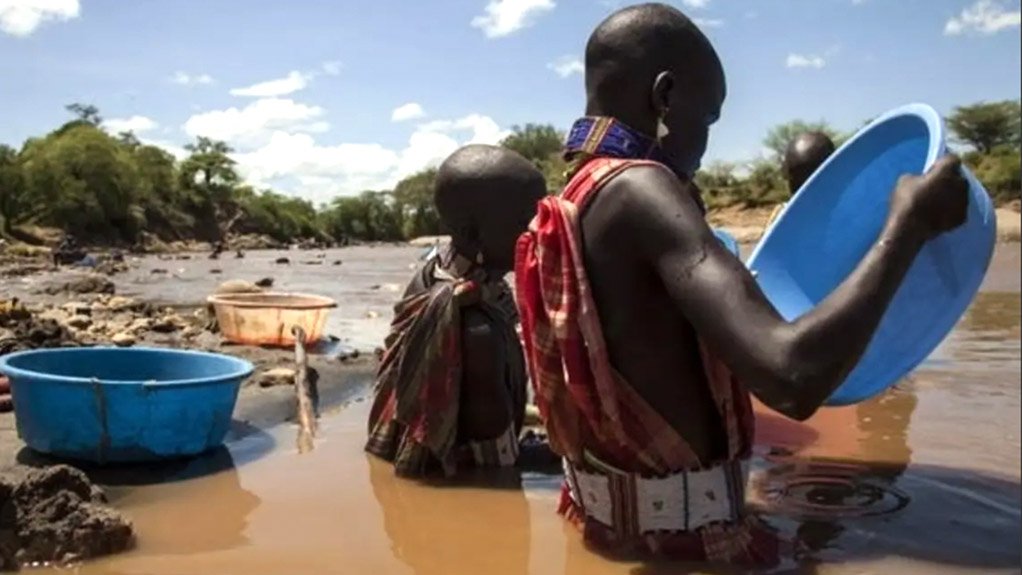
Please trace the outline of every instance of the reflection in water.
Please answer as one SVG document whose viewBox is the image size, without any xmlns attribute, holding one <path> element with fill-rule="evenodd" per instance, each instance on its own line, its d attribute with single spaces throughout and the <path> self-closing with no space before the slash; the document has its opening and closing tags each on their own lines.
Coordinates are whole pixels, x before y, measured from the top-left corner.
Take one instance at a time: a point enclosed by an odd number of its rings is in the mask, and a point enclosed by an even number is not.
<svg viewBox="0 0 1022 575">
<path fill-rule="evenodd" d="M 479 471 L 459 484 L 429 485 L 396 477 L 391 465 L 367 455 L 371 487 L 383 514 L 383 525 L 395 557 L 410 567 L 416 575 L 443 575 L 452 572 L 452 566 L 457 566 L 458 572 L 486 574 L 499 573 L 515 574 L 528 572 L 531 534 L 528 504 L 516 470 Z M 491 497 L 501 497 L 501 505 L 472 505 L 467 490 L 492 491 Z"/>
<path fill-rule="evenodd" d="M 260 505 L 260 498 L 242 487 L 238 471 L 231 463 L 233 455 L 226 449 L 220 449 L 195 461 L 198 467 L 214 466 L 218 471 L 213 474 L 148 486 L 143 490 L 120 487 L 108 487 L 111 500 L 119 507 L 134 509 L 134 514 L 149 519 L 142 524 L 136 521 L 139 546 L 147 552 L 168 555 L 188 555 L 235 548 L 248 543 L 245 533 L 249 515 Z M 159 510 L 158 514 L 147 514 L 146 509 L 151 507 Z"/>
<path fill-rule="evenodd" d="M 849 465 L 837 466 L 832 464 L 824 468 L 818 464 L 810 464 L 809 468 L 795 474 L 799 479 L 789 479 L 786 499 L 790 502 L 793 497 L 802 501 L 807 514 L 796 530 L 796 539 L 812 552 L 820 551 L 830 547 L 845 529 L 841 519 L 881 515 L 897 512 L 909 504 L 910 496 L 896 487 L 897 480 L 905 471 L 911 460 L 911 449 L 908 443 L 908 430 L 917 401 L 914 394 L 895 388 L 878 399 L 858 404 L 854 407 L 859 438 L 859 454 L 863 460 L 887 462 L 883 466 Z M 852 430 L 833 430 L 840 433 Z"/>
</svg>

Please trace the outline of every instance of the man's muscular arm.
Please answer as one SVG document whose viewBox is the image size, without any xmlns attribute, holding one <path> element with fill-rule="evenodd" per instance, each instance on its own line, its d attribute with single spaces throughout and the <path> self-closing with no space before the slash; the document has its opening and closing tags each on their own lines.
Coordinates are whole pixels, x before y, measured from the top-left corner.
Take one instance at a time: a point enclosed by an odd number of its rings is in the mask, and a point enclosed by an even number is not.
<svg viewBox="0 0 1022 575">
<path fill-rule="evenodd" d="M 926 176 L 903 178 L 895 193 L 888 221 L 878 240 L 849 277 L 817 307 L 791 323 L 784 320 L 768 301 L 745 266 L 719 243 L 682 183 L 666 170 L 648 166 L 629 170 L 610 183 L 606 194 L 616 196 L 613 232 L 633 239 L 640 255 L 655 269 L 672 299 L 704 341 L 765 404 L 787 416 L 801 421 L 811 416 L 856 365 L 913 260 L 927 239 L 963 223 L 967 204 L 967 187 L 960 174 L 956 157 L 940 161 Z"/>
</svg>

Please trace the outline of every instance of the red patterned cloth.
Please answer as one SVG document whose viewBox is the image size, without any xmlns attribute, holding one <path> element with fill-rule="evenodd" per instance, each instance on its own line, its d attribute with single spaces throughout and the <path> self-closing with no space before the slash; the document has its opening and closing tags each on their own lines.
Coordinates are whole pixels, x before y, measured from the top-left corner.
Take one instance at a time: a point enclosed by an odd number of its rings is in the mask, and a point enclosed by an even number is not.
<svg viewBox="0 0 1022 575">
<path fill-rule="evenodd" d="M 522 325 L 526 355 L 538 407 L 547 426 L 551 447 L 575 465 L 584 465 L 584 452 L 591 452 L 614 467 L 646 477 L 664 475 L 703 467 L 686 440 L 622 378 L 610 363 L 599 318 L 585 270 L 578 215 L 605 184 L 626 169 L 641 165 L 664 167 L 649 160 L 598 158 L 585 162 L 572 177 L 561 197 L 544 198 L 528 231 L 518 240 L 515 273 L 517 302 Z M 662 556 L 688 561 L 717 561 L 746 564 L 775 564 L 778 545 L 773 533 L 745 513 L 737 523 L 716 524 L 691 532 L 660 532 L 638 535 L 626 533 L 620 526 L 610 527 L 584 516 L 564 490 L 559 511 L 582 528 L 586 542 L 608 552 Z M 755 425 L 749 395 L 727 368 L 703 348 L 706 381 L 726 426 L 730 460 L 749 458 Z"/>
<path fill-rule="evenodd" d="M 368 425 L 369 436 L 365 450 L 393 463 L 397 475 L 415 477 L 429 475 L 438 470 L 452 476 L 461 465 L 509 466 L 514 464 L 518 453 L 517 437 L 524 408 L 525 384 L 517 337 L 502 307 L 512 308 L 507 284 L 501 280 L 453 278 L 440 281 L 431 276 L 437 262 L 431 261 L 425 267 L 423 285 L 398 302 L 379 369 Z M 506 343 L 506 383 L 511 394 L 513 422 L 504 434 L 491 440 L 465 441 L 458 433 L 462 378 L 462 314 L 470 305 L 506 328 L 496 335 Z"/>
</svg>

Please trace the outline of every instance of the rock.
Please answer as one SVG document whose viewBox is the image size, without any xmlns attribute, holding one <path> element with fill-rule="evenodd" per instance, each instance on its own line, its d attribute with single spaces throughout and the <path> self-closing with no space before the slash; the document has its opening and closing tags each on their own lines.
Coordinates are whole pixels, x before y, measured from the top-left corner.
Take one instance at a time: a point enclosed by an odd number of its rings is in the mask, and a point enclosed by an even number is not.
<svg viewBox="0 0 1022 575">
<path fill-rule="evenodd" d="M 154 323 L 152 319 L 144 317 L 140 317 L 132 320 L 128 325 L 125 331 L 131 333 L 137 334 L 151 329 Z"/>
<path fill-rule="evenodd" d="M 67 320 L 66 325 L 74 328 L 79 330 L 86 329 L 92 325 L 92 320 L 89 316 L 83 315 L 76 315 Z"/>
<path fill-rule="evenodd" d="M 139 304 L 132 298 L 121 296 L 113 296 L 106 304 L 108 309 L 114 312 L 119 312 L 128 311 L 136 308 Z"/>
<path fill-rule="evenodd" d="M 150 271 L 150 274 L 155 275 L 165 275 L 169 273 L 168 270 L 161 268 L 155 268 Z"/>
<path fill-rule="evenodd" d="M 379 317 L 379 313 L 375 311 L 369 310 L 364 316 L 368 319 L 375 319 Z"/>
<path fill-rule="evenodd" d="M 86 303 L 74 301 L 75 302 L 68 302 L 61 306 L 61 309 L 74 316 L 88 316 L 92 314 L 92 306 Z"/>
<path fill-rule="evenodd" d="M 136 342 L 135 336 L 130 333 L 124 332 L 115 334 L 111 339 L 111 342 L 116 345 L 120 347 L 128 347 L 133 346 Z"/>
<path fill-rule="evenodd" d="M 216 275 L 224 273 L 223 272 L 221 269 L 215 268 L 214 269 L 210 269 L 209 273 Z"/>
<path fill-rule="evenodd" d="M 333 261 L 332 265 L 337 266 L 339 266 L 343 264 L 343 261 L 341 260 L 337 260 Z"/>
<path fill-rule="evenodd" d="M 105 261 L 101 262 L 94 268 L 96 272 L 109 276 L 111 276 L 128 271 L 129 267 L 127 263 L 120 261 Z"/>
<path fill-rule="evenodd" d="M 274 263 L 276 264 L 283 265 L 290 265 L 291 262 L 290 262 L 289 258 L 283 257 L 281 257 L 276 259 Z"/>
<path fill-rule="evenodd" d="M 67 465 L 57 465 L 30 471 L 19 483 L 7 482 L 0 486 L 0 514 L 3 520 L 0 529 L 0 568 L 13 569 L 35 563 L 64 563 L 102 556 L 127 550 L 134 544 L 134 532 L 131 522 L 122 515 L 106 505 L 106 499 L 101 489 L 91 484 L 83 472 Z"/>
<path fill-rule="evenodd" d="M 258 288 L 271 288 L 274 283 L 274 279 L 267 277 L 268 278 L 263 278 L 254 283 Z"/>
<path fill-rule="evenodd" d="M 301 262 L 304 265 L 321 265 L 324 263 L 320 260 L 306 260 Z"/>
<path fill-rule="evenodd" d="M 262 292 L 262 289 L 258 285 L 248 281 L 235 279 L 222 282 L 217 288 L 214 293 L 219 294 L 233 294 L 256 293 Z"/>
<path fill-rule="evenodd" d="M 185 254 L 180 254 L 175 257 L 176 260 L 190 260 L 192 256 Z"/>
<path fill-rule="evenodd" d="M 168 315 L 160 318 L 151 324 L 150 330 L 159 333 L 171 333 L 180 329 L 182 321 L 175 316 Z"/>
<path fill-rule="evenodd" d="M 254 382 L 263 388 L 287 385 L 293 385 L 296 374 L 295 370 L 290 368 L 280 367 L 267 370 L 259 374 L 254 378 Z"/>
<path fill-rule="evenodd" d="M 80 294 L 113 294 L 115 291 L 115 287 L 112 281 L 107 278 L 102 276 L 90 275 L 68 282 L 64 287 L 64 291 Z"/>
</svg>

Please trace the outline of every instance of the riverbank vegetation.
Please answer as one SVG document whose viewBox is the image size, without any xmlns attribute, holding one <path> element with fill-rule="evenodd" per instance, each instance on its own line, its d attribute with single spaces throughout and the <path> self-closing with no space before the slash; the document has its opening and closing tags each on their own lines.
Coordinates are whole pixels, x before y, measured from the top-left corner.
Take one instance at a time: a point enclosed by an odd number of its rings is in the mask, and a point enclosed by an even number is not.
<svg viewBox="0 0 1022 575">
<path fill-rule="evenodd" d="M 338 198 L 318 207 L 308 201 L 266 189 L 255 189 L 242 180 L 227 144 L 201 137 L 186 147 L 189 155 L 180 161 L 160 147 L 143 143 L 131 133 L 112 135 L 103 130 L 100 112 L 93 106 L 72 103 L 67 109 L 75 118 L 46 135 L 28 140 L 18 149 L 0 144 L 0 237 L 27 240 L 38 239 L 27 231 L 36 227 L 56 228 L 91 243 L 131 246 L 149 241 L 221 241 L 240 234 L 263 235 L 283 244 L 299 240 L 320 242 L 393 241 L 443 233 L 431 201 L 435 169 L 424 170 L 400 181 L 392 190 L 375 190 Z M 1005 101 L 957 107 L 947 119 L 956 147 L 999 205 L 1018 202 L 1020 193 L 1020 101 Z M 778 158 L 792 137 L 809 129 L 829 132 L 839 144 L 847 136 L 820 122 L 795 121 L 774 128 L 764 139 L 762 158 L 746 163 L 714 163 L 705 167 L 696 177 L 711 209 L 738 209 L 771 206 L 788 197 Z M 559 154 L 564 134 L 553 126 L 530 124 L 516 128 L 501 144 L 524 155 L 544 173 L 552 194 L 563 186 L 565 165 Z"/>
</svg>

